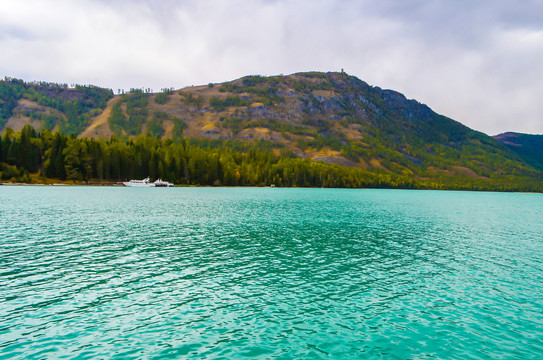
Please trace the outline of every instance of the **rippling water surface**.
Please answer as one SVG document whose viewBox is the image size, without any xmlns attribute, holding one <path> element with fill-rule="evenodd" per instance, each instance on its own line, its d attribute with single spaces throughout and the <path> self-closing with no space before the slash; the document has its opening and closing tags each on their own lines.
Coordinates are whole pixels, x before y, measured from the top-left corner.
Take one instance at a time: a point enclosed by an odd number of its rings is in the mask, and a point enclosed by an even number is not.
<svg viewBox="0 0 543 360">
<path fill-rule="evenodd" d="M 514 194 L 424 191 L 232 188 L 193 188 L 143 189 L 100 187 L 0 187 L 0 359 L 84 358 L 228 358 L 375 358 L 398 359 L 450 358 L 461 359 L 534 359 L 543 357 L 543 196 L 539 194 Z"/>
</svg>

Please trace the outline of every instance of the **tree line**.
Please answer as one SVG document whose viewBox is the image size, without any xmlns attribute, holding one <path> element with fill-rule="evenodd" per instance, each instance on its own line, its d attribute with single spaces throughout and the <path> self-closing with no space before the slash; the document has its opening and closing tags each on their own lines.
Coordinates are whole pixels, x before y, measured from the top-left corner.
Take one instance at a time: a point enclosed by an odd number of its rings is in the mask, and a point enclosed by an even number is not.
<svg viewBox="0 0 543 360">
<path fill-rule="evenodd" d="M 40 178 L 66 180 L 77 182 L 102 181 L 118 181 L 149 176 L 154 179 L 161 178 L 177 184 L 196 185 L 259 186 L 275 185 L 280 186 L 372 187 L 412 187 L 414 183 L 409 179 L 382 173 L 376 177 L 356 169 L 285 156 L 276 156 L 269 149 L 265 150 L 257 144 L 248 147 L 242 151 L 225 143 L 182 139 L 178 141 L 168 140 L 164 141 L 150 136 L 139 136 L 132 140 L 123 140 L 114 136 L 108 140 L 87 138 L 78 138 L 48 131 L 37 132 L 30 126 L 25 126 L 19 134 L 8 129 L 0 141 L 0 177 L 4 180 L 11 180 L 29 182 L 31 173 L 38 173 Z"/>
<path fill-rule="evenodd" d="M 209 142 L 183 138 L 163 141 L 154 137 L 141 135 L 133 139 L 122 139 L 114 136 L 109 139 L 79 138 L 45 130 L 38 132 L 30 126 L 25 126 L 19 134 L 8 128 L 0 141 L 0 178 L 4 181 L 17 181 L 24 182 L 41 181 L 46 182 L 50 179 L 67 180 L 76 183 L 87 182 L 112 182 L 149 177 L 153 179 L 160 178 L 177 184 L 190 185 L 259 186 L 364 188 L 420 188 L 486 190 L 519 190 L 542 191 L 541 182 L 525 183 L 505 181 L 487 181 L 459 179 L 421 180 L 388 172 L 376 172 L 297 158 L 287 151 L 277 156 L 267 144 L 258 142 L 237 148 L 235 144 L 222 141 Z"/>
</svg>

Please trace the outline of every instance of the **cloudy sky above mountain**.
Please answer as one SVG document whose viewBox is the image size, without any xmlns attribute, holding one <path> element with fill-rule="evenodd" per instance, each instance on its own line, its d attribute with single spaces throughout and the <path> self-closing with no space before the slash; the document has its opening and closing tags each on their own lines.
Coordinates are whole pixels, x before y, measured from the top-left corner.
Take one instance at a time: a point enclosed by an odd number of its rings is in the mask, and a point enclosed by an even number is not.
<svg viewBox="0 0 543 360">
<path fill-rule="evenodd" d="M 313 70 L 322 71 L 345 71 L 375 86 L 397 90 L 466 125 L 491 135 L 506 131 L 513 131 L 543 134 L 543 0 L 291 0 L 164 0 L 160 1 L 144 0 L 0 0 L 0 76 L 67 83 L 92 84 L 116 89 L 182 87 L 230 80 L 249 74 L 274 75 Z"/>
</svg>

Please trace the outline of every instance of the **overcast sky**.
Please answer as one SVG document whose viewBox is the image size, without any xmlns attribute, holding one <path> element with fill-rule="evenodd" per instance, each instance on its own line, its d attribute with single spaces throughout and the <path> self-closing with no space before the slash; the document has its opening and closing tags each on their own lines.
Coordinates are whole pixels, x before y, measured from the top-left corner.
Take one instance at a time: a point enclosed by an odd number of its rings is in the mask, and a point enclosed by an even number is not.
<svg viewBox="0 0 543 360">
<path fill-rule="evenodd" d="M 490 135 L 508 131 L 543 134 L 543 0 L 253 0 L 160 0 L 0 0 L 0 76 L 65 83 L 91 84 L 116 89 L 181 87 L 231 80 L 250 74 L 273 75 L 307 71 L 345 71 L 375 86 L 396 90 L 429 106 L 436 111 Z"/>
</svg>

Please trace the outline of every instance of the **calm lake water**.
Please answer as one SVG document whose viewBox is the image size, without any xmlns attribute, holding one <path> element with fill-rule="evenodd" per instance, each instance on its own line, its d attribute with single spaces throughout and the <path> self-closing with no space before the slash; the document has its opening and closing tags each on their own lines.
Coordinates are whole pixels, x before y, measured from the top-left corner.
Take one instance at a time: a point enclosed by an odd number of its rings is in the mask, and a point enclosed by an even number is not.
<svg viewBox="0 0 543 360">
<path fill-rule="evenodd" d="M 543 194 L 527 194 L 383 190 L 244 188 L 207 188 L 11 187 L 0 187 L 0 359 L 85 358 L 125 359 L 156 358 L 235 359 L 239 358 L 322 359 L 540 359 L 543 355 Z"/>
</svg>

